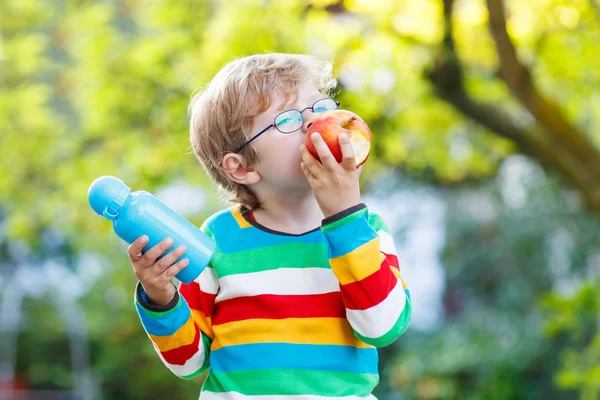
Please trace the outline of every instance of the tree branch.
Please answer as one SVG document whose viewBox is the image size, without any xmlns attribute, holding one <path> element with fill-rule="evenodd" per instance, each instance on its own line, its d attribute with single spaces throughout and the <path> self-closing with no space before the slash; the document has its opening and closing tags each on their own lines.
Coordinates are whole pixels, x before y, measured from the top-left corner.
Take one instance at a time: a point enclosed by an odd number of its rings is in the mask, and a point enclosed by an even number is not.
<svg viewBox="0 0 600 400">
<path fill-rule="evenodd" d="M 500 62 L 499 69 L 500 75 L 511 91 L 528 111 L 537 118 L 540 123 L 550 130 L 569 139 L 579 151 L 586 151 L 592 146 L 583 135 L 567 122 L 558 108 L 548 100 L 539 95 L 533 84 L 529 70 L 518 60 L 515 48 L 506 30 L 505 12 L 502 0 L 487 0 L 489 15 L 489 23 L 490 31 L 495 43 Z M 548 113 L 555 117 L 548 119 Z"/>
<path fill-rule="evenodd" d="M 500 0 L 488 0 L 490 19 L 490 26 L 499 54 L 500 64 L 500 75 L 511 91 L 540 124 L 538 128 L 527 129 L 523 128 L 497 107 L 480 102 L 470 97 L 465 88 L 463 70 L 455 50 L 452 25 L 452 15 L 454 0 L 443 0 L 445 31 L 441 50 L 430 69 L 425 74 L 432 84 L 437 96 L 446 101 L 466 116 L 478 122 L 493 132 L 515 143 L 521 152 L 532 157 L 546 167 L 557 169 L 570 182 L 579 189 L 584 196 L 591 210 L 600 213 L 600 154 L 587 138 L 563 118 L 558 107 L 538 94 L 534 87 L 528 69 L 519 62 L 515 49 L 506 31 L 503 6 Z"/>
<path fill-rule="evenodd" d="M 463 67 L 456 53 L 453 32 L 453 18 L 454 0 L 441 0 L 443 5 L 445 30 L 441 48 L 431 67 L 425 71 L 426 78 L 431 82 L 437 96 L 450 104 L 466 116 L 476 121 L 493 132 L 515 143 L 521 152 L 535 159 L 546 167 L 556 169 L 583 194 L 589 208 L 600 216 L 600 153 L 587 136 L 568 121 L 563 115 L 559 106 L 539 93 L 535 86 L 529 69 L 519 61 L 517 52 L 506 30 L 505 10 L 502 0 L 487 0 L 489 19 L 489 28 L 496 47 L 499 59 L 499 75 L 522 106 L 535 118 L 538 125 L 530 129 L 523 127 L 495 105 L 486 104 L 470 97 L 465 88 Z M 326 10 L 332 14 L 348 12 L 339 1 Z"/>
<path fill-rule="evenodd" d="M 536 151 L 537 147 L 530 139 L 526 132 L 514 123 L 509 116 L 490 105 L 478 102 L 469 96 L 464 86 L 464 76 L 462 67 L 455 51 L 452 24 L 452 16 L 454 0 L 443 0 L 444 11 L 445 31 L 443 41 L 443 46 L 434 63 L 433 68 L 426 72 L 426 76 L 433 85 L 436 95 L 449 103 L 462 113 L 499 135 L 514 142 L 524 153 L 542 161 L 545 157 Z"/>
<path fill-rule="evenodd" d="M 534 86 L 530 72 L 518 59 L 516 51 L 506 29 L 505 9 L 502 0 L 487 0 L 489 15 L 489 28 L 498 52 L 500 77 L 504 80 L 510 90 L 524 107 L 532 114 L 544 129 L 544 139 L 553 149 L 558 163 L 557 167 L 564 172 L 568 172 L 572 182 L 583 191 L 593 208 L 600 210 L 600 153 L 586 135 L 573 126 L 563 115 L 559 107 L 551 100 L 541 95 Z"/>
</svg>

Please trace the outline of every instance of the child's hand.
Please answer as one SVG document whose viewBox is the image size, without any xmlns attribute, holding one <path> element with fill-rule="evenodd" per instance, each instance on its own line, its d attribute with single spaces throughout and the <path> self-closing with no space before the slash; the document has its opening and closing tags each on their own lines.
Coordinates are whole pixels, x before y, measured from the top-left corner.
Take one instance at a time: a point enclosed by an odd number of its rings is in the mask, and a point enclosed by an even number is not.
<svg viewBox="0 0 600 400">
<path fill-rule="evenodd" d="M 186 252 L 185 246 L 180 246 L 166 255 L 158 261 L 155 260 L 173 246 L 173 241 L 170 237 L 155 245 L 142 255 L 142 249 L 148 243 L 148 238 L 144 235 L 134 241 L 128 248 L 128 254 L 137 277 L 141 283 L 149 299 L 154 303 L 160 305 L 166 305 L 172 300 L 176 292 L 176 288 L 172 281 L 173 277 L 188 265 L 188 259 L 183 259 L 176 263 L 174 262 Z"/>
<path fill-rule="evenodd" d="M 321 161 L 320 162 L 310 154 L 305 145 L 301 146 L 302 163 L 301 167 L 311 186 L 317 201 L 326 218 L 360 203 L 359 177 L 361 168 L 357 169 L 354 152 L 347 135 L 342 133 L 338 138 L 342 154 L 342 162 L 338 163 L 320 134 L 314 132 L 311 137 Z"/>
</svg>

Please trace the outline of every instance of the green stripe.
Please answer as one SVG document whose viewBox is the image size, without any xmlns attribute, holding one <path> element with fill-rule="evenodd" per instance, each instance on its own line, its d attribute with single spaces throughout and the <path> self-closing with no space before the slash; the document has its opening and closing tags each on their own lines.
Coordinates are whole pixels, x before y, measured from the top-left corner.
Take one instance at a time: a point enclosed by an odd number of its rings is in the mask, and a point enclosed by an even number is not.
<svg viewBox="0 0 600 400">
<path fill-rule="evenodd" d="M 411 316 L 412 311 L 412 307 L 409 299 L 407 298 L 404 309 L 396 322 L 392 328 L 387 333 L 382 336 L 378 338 L 369 338 L 361 335 L 355 331 L 355 335 L 362 341 L 372 346 L 379 347 L 384 347 L 389 345 L 401 335 L 407 328 L 409 324 Z"/>
<path fill-rule="evenodd" d="M 374 214 L 370 214 L 369 219 L 369 223 L 373 229 L 377 232 L 378 231 L 383 231 L 389 234 L 391 234 L 389 229 L 387 225 L 383 219 L 377 214 L 372 213 Z"/>
<path fill-rule="evenodd" d="M 323 226 L 322 229 L 323 232 L 328 232 L 335 229 L 344 224 L 349 223 L 363 217 L 368 211 L 367 207 L 360 210 L 343 218 L 339 220 Z"/>
<path fill-rule="evenodd" d="M 286 369 L 263 369 L 259 370 L 248 370 L 228 372 L 216 372 L 211 371 L 201 391 L 222 392 L 234 391 L 247 395 L 295 395 L 348 396 L 352 395 L 363 396 L 369 395 L 377 384 L 379 379 L 378 374 L 362 374 L 343 372 L 308 370 Z"/>
<path fill-rule="evenodd" d="M 218 266 L 218 272 L 219 278 L 229 275 L 237 274 L 258 272 L 280 268 L 308 268 L 312 267 L 325 268 L 330 268 L 328 256 L 328 249 L 326 243 L 312 243 L 292 242 L 265 247 L 262 247 L 230 253 L 221 253 L 215 254 L 213 263 Z"/>
<path fill-rule="evenodd" d="M 144 307 L 143 306 L 142 304 L 138 302 L 136 297 L 136 301 L 145 312 L 150 316 L 156 318 L 163 318 L 168 315 L 172 313 L 177 312 L 182 305 L 182 299 L 180 295 L 177 303 L 176 306 L 171 309 L 167 311 L 152 311 Z"/>
</svg>

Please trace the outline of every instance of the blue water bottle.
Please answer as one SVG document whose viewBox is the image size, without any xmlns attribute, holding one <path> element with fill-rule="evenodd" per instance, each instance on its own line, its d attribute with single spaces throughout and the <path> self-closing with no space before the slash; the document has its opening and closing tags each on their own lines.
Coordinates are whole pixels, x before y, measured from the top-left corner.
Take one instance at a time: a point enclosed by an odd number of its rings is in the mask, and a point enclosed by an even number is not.
<svg viewBox="0 0 600 400">
<path fill-rule="evenodd" d="M 187 257 L 190 263 L 175 276 L 184 283 L 189 283 L 196 279 L 208 264 L 214 252 L 216 245 L 213 239 L 204 234 L 200 229 L 169 208 L 150 193 L 141 190 L 132 192 L 130 188 L 117 178 L 110 176 L 103 176 L 96 179 L 90 186 L 88 192 L 88 201 L 95 212 L 112 221 L 115 233 L 122 239 L 130 244 L 142 235 L 148 236 L 149 240 L 141 252 L 145 252 L 158 243 L 168 237 L 172 238 L 174 243 L 169 252 L 183 243 L 186 247 L 186 252 L 177 261 Z"/>
</svg>

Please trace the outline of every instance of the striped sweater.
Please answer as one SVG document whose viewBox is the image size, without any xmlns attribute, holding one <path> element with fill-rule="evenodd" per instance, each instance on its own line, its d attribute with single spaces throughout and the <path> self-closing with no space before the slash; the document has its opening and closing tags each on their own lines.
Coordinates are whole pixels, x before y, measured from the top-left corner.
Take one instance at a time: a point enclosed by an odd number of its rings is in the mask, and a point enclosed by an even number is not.
<svg viewBox="0 0 600 400">
<path fill-rule="evenodd" d="M 180 285 L 172 302 L 164 307 L 151 304 L 139 282 L 136 289 L 135 304 L 143 326 L 161 359 L 172 372 L 183 378 L 192 378 L 210 368 L 200 396 L 201 400 L 240 399 L 293 399 L 310 400 L 335 397 L 349 399 L 374 398 L 371 393 L 379 380 L 377 347 L 388 345 L 406 330 L 411 314 L 410 294 L 401 277 L 392 239 L 384 222 L 377 214 L 371 214 L 363 203 L 323 220 L 321 227 L 302 234 L 294 235 L 270 230 L 256 222 L 244 207 L 234 207 L 215 214 L 202 225 L 201 230 L 216 240 L 217 248 L 210 264 L 193 283 Z"/>
</svg>

